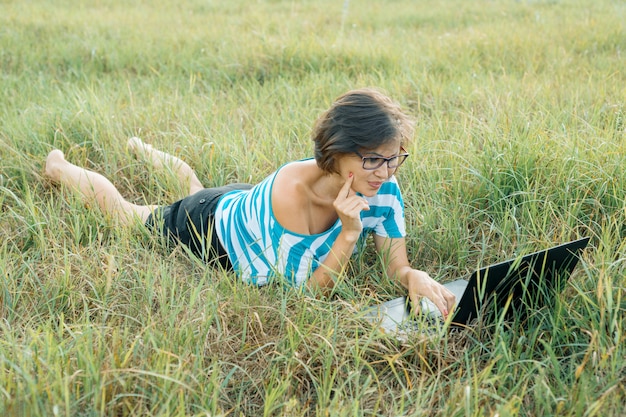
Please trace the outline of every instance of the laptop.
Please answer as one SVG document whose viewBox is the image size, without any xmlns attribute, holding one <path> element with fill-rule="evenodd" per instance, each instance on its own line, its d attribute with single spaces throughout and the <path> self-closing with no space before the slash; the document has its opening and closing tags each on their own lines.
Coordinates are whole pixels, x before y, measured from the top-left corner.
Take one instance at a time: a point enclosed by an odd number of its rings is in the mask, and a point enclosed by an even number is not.
<svg viewBox="0 0 626 417">
<path fill-rule="evenodd" d="M 467 279 L 458 279 L 443 285 L 455 295 L 457 303 L 451 320 L 452 326 L 468 326 L 474 319 L 483 318 L 489 320 L 503 313 L 509 317 L 515 314 L 522 319 L 527 315 L 530 309 L 546 305 L 552 296 L 561 290 L 578 262 L 580 254 L 588 244 L 590 238 L 587 237 L 475 270 Z M 419 315 L 412 314 L 409 297 L 400 297 L 366 309 L 364 313 L 364 318 L 389 333 L 402 332 L 406 333 L 417 329 L 419 319 L 443 321 L 441 313 L 431 301 L 425 298 L 421 298 L 421 310 Z"/>
</svg>

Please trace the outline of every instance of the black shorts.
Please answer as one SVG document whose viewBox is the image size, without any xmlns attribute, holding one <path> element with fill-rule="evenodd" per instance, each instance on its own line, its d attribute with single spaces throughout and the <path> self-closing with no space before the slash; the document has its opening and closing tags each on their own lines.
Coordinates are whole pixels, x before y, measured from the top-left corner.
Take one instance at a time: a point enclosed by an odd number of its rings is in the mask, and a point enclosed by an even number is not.
<svg viewBox="0 0 626 417">
<path fill-rule="evenodd" d="M 158 207 L 148 217 L 145 224 L 151 231 L 155 231 L 166 237 L 173 243 L 181 243 L 188 247 L 194 255 L 206 262 L 218 261 L 220 265 L 228 270 L 233 270 L 225 250 L 219 241 L 217 234 L 214 229 L 214 216 L 219 198 L 223 195 L 234 190 L 246 190 L 253 187 L 249 184 L 232 184 L 226 186 L 204 189 L 190 196 L 184 198 L 170 205 Z"/>
</svg>

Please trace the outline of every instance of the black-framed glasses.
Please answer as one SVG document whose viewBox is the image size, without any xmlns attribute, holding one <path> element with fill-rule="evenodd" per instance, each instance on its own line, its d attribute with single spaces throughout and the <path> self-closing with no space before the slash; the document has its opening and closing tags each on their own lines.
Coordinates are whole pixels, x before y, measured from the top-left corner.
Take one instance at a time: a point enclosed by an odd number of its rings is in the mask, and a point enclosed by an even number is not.
<svg viewBox="0 0 626 417">
<path fill-rule="evenodd" d="M 402 153 L 391 157 L 371 156 L 364 156 L 355 150 L 355 154 L 361 158 L 363 162 L 363 169 L 368 170 L 374 170 L 380 168 L 386 161 L 388 169 L 396 169 L 403 164 L 409 155 L 404 148 L 401 147 L 400 149 Z"/>
</svg>

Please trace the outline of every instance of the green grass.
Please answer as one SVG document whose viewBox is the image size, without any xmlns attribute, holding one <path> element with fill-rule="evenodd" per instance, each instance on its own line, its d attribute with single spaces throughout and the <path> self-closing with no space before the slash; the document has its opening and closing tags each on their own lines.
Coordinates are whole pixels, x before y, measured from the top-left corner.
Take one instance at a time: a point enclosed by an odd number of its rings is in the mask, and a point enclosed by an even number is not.
<svg viewBox="0 0 626 417">
<path fill-rule="evenodd" d="M 626 219 L 626 70 L 626 5 L 613 0 L 280 1 L 30 1 L 4 0 L 0 6 L 0 412 L 8 416 L 182 415 L 457 416 L 617 416 L 626 413 L 625 253 Z M 49 150 L 60 147 L 71 162 L 102 172 L 133 202 L 167 203 L 183 195 L 173 179 L 134 160 L 125 149 L 126 138 L 135 135 L 190 162 L 206 186 L 260 180 L 285 161 L 311 156 L 309 131 L 316 116 L 341 92 L 361 86 L 379 86 L 400 102 L 418 120 L 410 157 L 399 173 L 407 208 L 408 242 L 413 263 L 444 282 L 488 263 L 578 237 L 591 236 L 591 245 L 553 308 L 538 309 L 523 328 L 516 321 L 454 334 L 426 332 L 402 342 L 367 327 L 353 315 L 356 310 L 403 293 L 381 274 L 381 264 L 371 249 L 356 258 L 332 298 L 318 299 L 276 286 L 254 289 L 215 269 L 206 268 L 178 248 L 171 252 L 140 228 L 124 229 L 42 177 L 42 163 Z"/>
</svg>

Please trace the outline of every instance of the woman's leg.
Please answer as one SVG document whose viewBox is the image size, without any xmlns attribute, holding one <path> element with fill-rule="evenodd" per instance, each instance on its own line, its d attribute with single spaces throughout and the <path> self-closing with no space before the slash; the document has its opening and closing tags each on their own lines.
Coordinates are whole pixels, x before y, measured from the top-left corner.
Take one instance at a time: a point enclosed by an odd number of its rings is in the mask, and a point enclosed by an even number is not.
<svg viewBox="0 0 626 417">
<path fill-rule="evenodd" d="M 157 206 L 147 205 L 146 206 L 133 204 L 125 200 L 112 183 L 102 175 L 74 165 L 65 160 L 64 154 L 59 150 L 52 150 L 46 158 L 45 174 L 55 182 L 63 184 L 79 192 L 87 203 L 95 200 L 101 209 L 106 213 L 115 216 L 124 224 L 131 224 L 137 216 L 143 223 Z"/>
<path fill-rule="evenodd" d="M 140 156 L 149 161 L 154 166 L 159 169 L 166 168 L 170 169 L 176 176 L 182 184 L 189 186 L 188 195 L 192 195 L 204 188 L 194 171 L 187 163 L 176 157 L 156 149 L 151 145 L 145 143 L 137 137 L 133 137 L 128 140 L 128 146 L 136 155 Z"/>
</svg>

